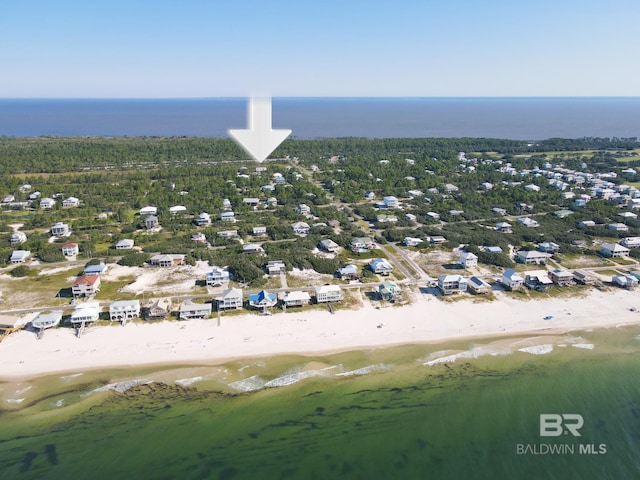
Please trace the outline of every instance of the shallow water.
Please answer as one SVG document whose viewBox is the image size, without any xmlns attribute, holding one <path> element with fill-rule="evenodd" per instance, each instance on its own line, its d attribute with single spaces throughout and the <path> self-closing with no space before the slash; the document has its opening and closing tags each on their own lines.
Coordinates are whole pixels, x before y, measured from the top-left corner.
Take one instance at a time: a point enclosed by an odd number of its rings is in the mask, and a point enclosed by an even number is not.
<svg viewBox="0 0 640 480">
<path fill-rule="evenodd" d="M 640 326 L 559 336 L 500 339 L 352 352 L 324 357 L 282 357 L 234 362 L 218 367 L 186 366 L 152 370 L 95 372 L 74 377 L 54 376 L 21 385 L 0 384 L 0 392 L 5 400 L 20 390 L 25 401 L 19 405 L 5 403 L 0 424 L 0 478 L 22 479 L 99 478 L 215 479 L 272 478 L 602 478 L 631 479 L 640 477 Z M 577 413 L 585 419 L 580 436 L 540 437 L 539 415 Z M 518 453 L 518 445 L 542 445 L 573 447 L 575 453 L 551 454 Z M 246 392 L 228 386 L 253 377 L 261 378 L 261 388 Z M 120 394 L 112 390 L 94 391 L 101 386 L 132 381 L 138 381 Z M 425 365 L 429 360 L 471 351 L 451 361 Z M 594 452 L 605 446 L 606 454 L 580 453 L 580 445 L 594 445 Z M 593 343 L 594 349 L 568 347 Z M 178 380 L 188 380 L 185 388 Z"/>
</svg>

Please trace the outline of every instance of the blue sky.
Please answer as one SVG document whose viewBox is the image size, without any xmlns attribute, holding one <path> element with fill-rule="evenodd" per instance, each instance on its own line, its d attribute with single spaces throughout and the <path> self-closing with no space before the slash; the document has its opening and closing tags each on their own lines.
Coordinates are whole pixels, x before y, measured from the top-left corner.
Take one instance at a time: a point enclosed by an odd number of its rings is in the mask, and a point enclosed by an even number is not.
<svg viewBox="0 0 640 480">
<path fill-rule="evenodd" d="M 262 95 L 293 96 L 640 96 L 640 35 L 638 31 L 640 4 L 637 0 L 437 0 L 358 0 L 288 1 L 146 0 L 81 1 L 19 0 L 0 5 L 0 97 L 205 97 Z"/>
</svg>

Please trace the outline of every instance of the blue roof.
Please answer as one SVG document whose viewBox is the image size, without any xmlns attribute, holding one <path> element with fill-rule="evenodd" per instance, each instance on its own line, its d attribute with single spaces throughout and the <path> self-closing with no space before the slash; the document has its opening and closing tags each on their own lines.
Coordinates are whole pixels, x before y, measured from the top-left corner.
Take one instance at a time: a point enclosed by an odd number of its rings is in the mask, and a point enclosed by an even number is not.
<svg viewBox="0 0 640 480">
<path fill-rule="evenodd" d="M 257 303 L 261 302 L 265 300 L 272 301 L 277 300 L 277 294 L 273 293 L 270 293 L 264 290 L 263 290 L 256 294 L 249 295 L 249 301 L 252 302 Z"/>
<path fill-rule="evenodd" d="M 86 274 L 87 274 L 95 273 L 100 274 L 107 270 L 105 269 L 107 268 L 105 264 L 100 264 L 98 265 L 93 265 L 85 267 L 84 272 Z"/>
</svg>

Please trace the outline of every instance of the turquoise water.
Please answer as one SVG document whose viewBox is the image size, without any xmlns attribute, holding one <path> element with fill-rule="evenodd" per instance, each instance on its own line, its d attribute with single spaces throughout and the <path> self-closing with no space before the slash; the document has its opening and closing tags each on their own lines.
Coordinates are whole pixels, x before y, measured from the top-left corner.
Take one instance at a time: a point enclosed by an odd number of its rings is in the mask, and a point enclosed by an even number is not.
<svg viewBox="0 0 640 480">
<path fill-rule="evenodd" d="M 640 475 L 640 328 L 581 333 L 583 343 L 596 345 L 593 350 L 557 346 L 565 340 L 550 336 L 553 352 L 541 356 L 520 352 L 503 355 L 487 355 L 426 366 L 424 361 L 438 356 L 443 346 L 413 346 L 312 358 L 290 357 L 233 363 L 220 367 L 195 367 L 139 372 L 105 372 L 75 377 L 61 388 L 59 376 L 35 381 L 34 394 L 20 410 L 2 413 L 0 433 L 0 478 L 31 479 L 93 478 L 216 479 L 343 478 L 347 479 L 502 478 L 591 478 L 636 479 Z M 540 437 L 539 415 L 546 413 L 576 413 L 585 419 L 580 436 Z M 241 392 L 230 387 L 237 379 L 281 382 L 300 372 L 324 372 L 283 387 Z M 133 377 L 157 379 L 153 383 L 137 385 L 123 393 L 103 392 L 85 395 L 99 384 Z M 518 454 L 518 445 L 574 447 L 574 454 Z M 199 374 L 202 380 L 184 388 L 168 378 Z M 447 350 L 462 350 L 479 345 L 462 342 L 445 346 Z M 580 453 L 580 445 L 594 445 L 594 452 L 605 448 L 606 454 Z M 501 343 L 485 341 L 480 346 L 490 352 Z M 364 374 L 334 375 L 355 370 Z"/>
</svg>

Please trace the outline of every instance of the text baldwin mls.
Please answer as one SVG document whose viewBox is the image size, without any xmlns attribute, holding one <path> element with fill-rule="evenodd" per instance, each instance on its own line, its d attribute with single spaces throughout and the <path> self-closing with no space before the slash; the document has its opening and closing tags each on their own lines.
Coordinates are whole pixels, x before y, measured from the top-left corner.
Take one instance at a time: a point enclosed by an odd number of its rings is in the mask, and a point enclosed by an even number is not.
<svg viewBox="0 0 640 480">
<path fill-rule="evenodd" d="M 516 444 L 516 454 L 521 455 L 600 455 L 608 453 L 606 444 L 581 443 L 539 443 L 537 444 Z M 579 414 L 540 414 L 540 437 L 558 437 L 564 435 L 570 434 L 574 437 L 582 437 L 579 431 L 584 424 L 583 417 Z"/>
</svg>

